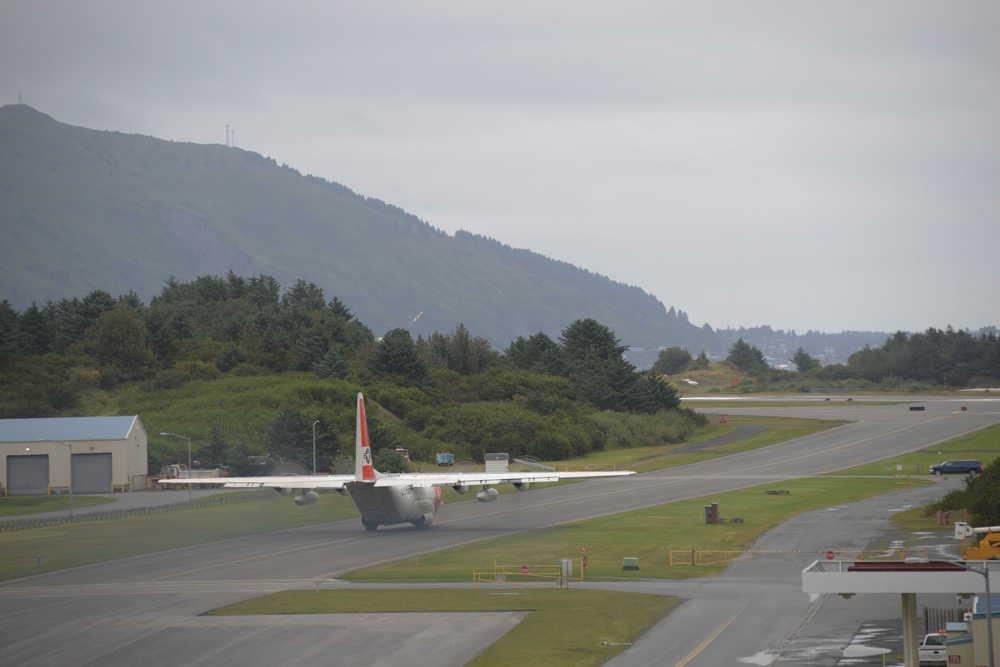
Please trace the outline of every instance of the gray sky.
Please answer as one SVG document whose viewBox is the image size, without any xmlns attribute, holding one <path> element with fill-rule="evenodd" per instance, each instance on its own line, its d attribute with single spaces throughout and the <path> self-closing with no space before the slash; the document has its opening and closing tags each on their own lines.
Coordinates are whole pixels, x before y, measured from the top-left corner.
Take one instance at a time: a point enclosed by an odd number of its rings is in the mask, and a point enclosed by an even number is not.
<svg viewBox="0 0 1000 667">
<path fill-rule="evenodd" d="M 638 286 L 688 314 L 693 324 L 715 327 L 768 325 L 798 331 L 899 330 L 1000 325 L 996 260 L 1000 244 L 1000 3 L 919 1 L 553 1 L 329 0 L 284 2 L 87 0 L 6 0 L 0 4 L 0 104 L 23 102 L 65 123 L 196 143 L 225 143 L 228 123 L 236 145 L 395 205 L 450 233 L 462 228 Z"/>
</svg>

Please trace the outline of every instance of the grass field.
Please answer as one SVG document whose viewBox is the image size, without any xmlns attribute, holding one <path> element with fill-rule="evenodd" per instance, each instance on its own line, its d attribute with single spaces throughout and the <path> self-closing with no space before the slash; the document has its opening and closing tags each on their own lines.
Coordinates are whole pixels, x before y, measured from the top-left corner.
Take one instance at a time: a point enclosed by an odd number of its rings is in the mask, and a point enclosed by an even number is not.
<svg viewBox="0 0 1000 667">
<path fill-rule="evenodd" d="M 613 516 L 523 533 L 428 554 L 350 573 L 345 579 L 361 582 L 426 582 L 472 581 L 473 572 L 491 571 L 495 564 L 515 569 L 524 564 L 533 570 L 564 558 L 580 559 L 584 548 L 588 555 L 587 579 L 683 578 L 718 574 L 726 567 L 724 562 L 712 567 L 669 566 L 670 550 L 688 552 L 692 549 L 739 552 L 748 549 L 759 535 L 789 518 L 804 512 L 873 496 L 900 488 L 890 479 L 821 477 L 797 480 L 672 503 Z M 730 521 L 719 525 L 706 525 L 703 508 L 710 502 L 718 502 L 723 518 L 742 518 L 741 524 Z M 638 558 L 640 571 L 622 571 L 623 558 Z M 508 582 L 533 580 L 507 575 Z M 778 490 L 788 492 L 771 496 L 766 490 Z"/>
<path fill-rule="evenodd" d="M 927 449 L 871 464 L 845 469 L 831 474 L 836 475 L 927 475 L 930 465 L 941 463 L 949 459 L 979 459 L 988 465 L 1000 452 L 1000 426 L 994 426 Z"/>
<path fill-rule="evenodd" d="M 571 665 L 583 667 L 600 664 L 623 651 L 627 646 L 679 603 L 677 599 L 651 595 L 601 591 L 547 588 L 498 594 L 474 589 L 447 589 L 384 591 L 360 590 L 318 591 L 291 591 L 245 601 L 216 611 L 224 615 L 303 613 L 336 613 L 348 609 L 357 613 L 396 613 L 410 611 L 433 612 L 531 611 L 526 618 L 468 665 L 475 667 L 504 664 L 528 666 Z"/>
<path fill-rule="evenodd" d="M 0 498 L 0 518 L 57 511 L 65 511 L 69 509 L 69 499 L 68 495 L 52 496 L 14 496 Z M 74 508 L 80 508 L 113 503 L 114 499 L 110 497 L 90 496 L 74 496 Z"/>
<path fill-rule="evenodd" d="M 348 579 L 360 582 L 472 582 L 473 571 L 492 572 L 495 565 L 535 568 L 565 558 L 579 560 L 584 547 L 588 553 L 587 579 L 706 577 L 724 570 L 725 564 L 695 568 L 688 565 L 670 565 L 669 552 L 694 550 L 745 551 L 762 532 L 796 514 L 890 491 L 911 480 L 886 474 L 898 465 L 909 466 L 968 456 L 990 461 L 1000 452 L 1000 425 L 901 459 L 845 471 L 840 475 L 802 479 L 674 503 L 620 515 L 566 525 L 429 554 L 349 574 Z M 547 588 L 524 588 L 515 595 L 490 595 L 482 589 L 291 591 L 257 598 L 215 611 L 219 614 L 334 613 L 347 609 L 370 612 L 528 610 L 530 615 L 469 665 L 599 665 L 617 653 L 676 606 L 678 601 L 651 595 L 556 589 L 550 580 Z M 324 493 L 319 504 L 303 508 L 284 500 L 250 502 L 216 508 L 180 510 L 159 515 L 72 524 L 0 534 L 0 580 L 103 560 L 109 552 L 119 557 L 219 539 L 324 522 L 358 515 L 349 498 Z M 785 424 L 751 442 L 741 441 L 721 447 L 734 451 L 767 444 L 822 425 Z M 913 530 L 940 530 L 933 518 L 915 510 L 896 516 L 893 521 Z M 670 454 L 670 448 L 637 450 L 638 460 L 660 467 L 684 457 Z M 722 516 L 743 518 L 743 523 L 704 524 L 704 505 L 718 501 Z M 622 571 L 622 559 L 638 558 L 640 571 Z M 787 491 L 772 496 L 767 490 Z M 507 576 L 509 584 L 519 577 Z"/>
<path fill-rule="evenodd" d="M 112 519 L 76 522 L 0 533 L 0 581 L 18 577 L 108 560 L 110 555 L 119 558 L 236 537 L 321 523 L 358 516 L 357 509 L 349 498 L 332 492 L 322 494 L 320 502 L 311 506 L 301 507 L 275 493 L 272 499 L 222 505 L 216 507 L 183 509 L 183 504 L 172 510 Z"/>
</svg>

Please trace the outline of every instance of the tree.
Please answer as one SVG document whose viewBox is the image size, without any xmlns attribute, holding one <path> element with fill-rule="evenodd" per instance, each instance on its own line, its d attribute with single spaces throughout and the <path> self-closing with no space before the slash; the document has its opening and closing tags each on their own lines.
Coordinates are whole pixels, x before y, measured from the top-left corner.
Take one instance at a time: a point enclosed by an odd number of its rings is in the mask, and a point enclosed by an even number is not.
<svg viewBox="0 0 1000 667">
<path fill-rule="evenodd" d="M 626 349 L 608 328 L 592 319 L 574 321 L 559 338 L 563 342 L 562 357 L 566 364 L 567 375 L 573 383 L 579 397 L 601 409 L 651 414 L 664 409 L 672 409 L 680 404 L 672 387 L 655 376 L 638 373 L 633 365 L 622 357 Z"/>
<path fill-rule="evenodd" d="M 4 299 L 0 304 L 0 364 L 16 355 L 19 347 L 17 342 L 18 338 L 17 332 L 19 315 L 13 308 L 8 300 Z"/>
<path fill-rule="evenodd" d="M 610 329 L 591 318 L 574 321 L 563 331 L 560 337 L 563 351 L 571 365 L 589 357 L 604 360 L 621 359 L 628 347 L 622 346 Z"/>
<path fill-rule="evenodd" d="M 280 460 L 311 461 L 312 434 L 311 423 L 299 410 L 287 404 L 280 409 L 270 422 L 264 436 L 264 445 L 271 458 Z"/>
<path fill-rule="evenodd" d="M 417 353 L 415 344 L 407 329 L 397 328 L 387 333 L 369 357 L 367 365 L 369 370 L 379 377 L 387 378 L 396 377 L 404 384 L 415 386 L 423 386 L 429 382 L 429 376 L 427 366 Z"/>
<path fill-rule="evenodd" d="M 688 369 L 693 361 L 691 354 L 686 349 L 679 347 L 670 347 L 660 351 L 657 359 L 654 363 L 651 370 L 658 374 L 665 375 L 674 375 L 682 372 Z"/>
<path fill-rule="evenodd" d="M 350 373 L 350 366 L 336 347 L 331 347 L 312 367 L 313 373 L 317 376 L 338 379 L 347 379 Z"/>
<path fill-rule="evenodd" d="M 983 467 L 982 473 L 970 477 L 966 480 L 967 492 L 970 499 L 969 506 L 970 520 L 974 526 L 993 526 L 1000 525 L 1000 457 Z"/>
<path fill-rule="evenodd" d="M 100 315 L 95 323 L 87 329 L 84 335 L 84 346 L 88 353 L 96 359 L 113 381 L 143 379 L 152 373 L 157 360 L 147 344 L 145 323 L 127 306 L 119 305 Z"/>
<path fill-rule="evenodd" d="M 208 442 L 202 449 L 202 455 L 201 468 L 211 468 L 226 465 L 228 461 L 227 455 L 229 447 L 223 432 L 218 425 L 213 423 L 210 428 Z"/>
<path fill-rule="evenodd" d="M 308 283 L 301 278 L 281 297 L 281 303 L 284 308 L 297 307 L 307 310 L 321 310 L 325 308 L 325 297 L 322 289 L 311 282 Z"/>
<path fill-rule="evenodd" d="M 421 338 L 416 345 L 420 351 L 420 356 L 426 359 L 429 365 L 454 371 L 462 375 L 474 375 L 480 373 L 497 362 L 499 356 L 486 339 L 479 337 L 472 337 L 464 324 L 460 323 L 452 335 L 446 335 L 435 332 L 425 344 Z"/>
<path fill-rule="evenodd" d="M 730 348 L 727 361 L 733 365 L 739 372 L 759 372 L 767 367 L 766 359 L 761 351 L 757 348 L 748 344 L 741 338 Z"/>
<path fill-rule="evenodd" d="M 565 375 L 565 365 L 562 359 L 562 349 L 545 332 L 539 332 L 526 339 L 520 336 L 508 346 L 504 353 L 505 360 L 517 368 L 556 375 Z"/>
<path fill-rule="evenodd" d="M 53 333 L 42 311 L 36 304 L 32 303 L 17 319 L 17 333 L 15 338 L 20 344 L 25 353 L 31 355 L 42 355 L 48 352 L 53 339 Z"/>
<path fill-rule="evenodd" d="M 798 372 L 805 373 L 819 366 L 818 361 L 810 355 L 800 346 L 793 356 L 792 360 L 795 364 Z"/>
</svg>

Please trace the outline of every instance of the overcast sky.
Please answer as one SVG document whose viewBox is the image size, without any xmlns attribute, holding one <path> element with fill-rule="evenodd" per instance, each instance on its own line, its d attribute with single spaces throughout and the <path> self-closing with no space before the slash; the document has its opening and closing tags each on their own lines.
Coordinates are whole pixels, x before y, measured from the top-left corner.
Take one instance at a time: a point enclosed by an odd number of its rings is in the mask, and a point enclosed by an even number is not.
<svg viewBox="0 0 1000 667">
<path fill-rule="evenodd" d="M 640 288 L 713 328 L 766 325 L 782 329 L 908 331 L 1000 325 L 997 258 L 1000 246 L 1000 2 L 842 1 L 496 1 L 382 0 L 151 2 L 132 0 L 6 0 L 0 3 L 0 104 L 22 101 L 64 123 L 186 142 L 225 144 L 229 124 L 235 145 L 395 205 L 450 233 L 463 229 L 565 261 Z"/>
</svg>

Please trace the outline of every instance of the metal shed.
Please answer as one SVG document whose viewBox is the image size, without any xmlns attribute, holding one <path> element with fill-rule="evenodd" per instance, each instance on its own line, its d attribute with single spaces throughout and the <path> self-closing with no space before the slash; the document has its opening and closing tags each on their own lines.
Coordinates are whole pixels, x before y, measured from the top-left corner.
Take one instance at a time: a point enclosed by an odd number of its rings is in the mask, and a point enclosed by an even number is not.
<svg viewBox="0 0 1000 667">
<path fill-rule="evenodd" d="M 40 495 L 69 492 L 71 488 L 73 493 L 110 493 L 144 488 L 148 462 L 147 435 L 138 416 L 90 417 L 15 419 L 0 420 L 0 482 L 4 495 Z"/>
</svg>

